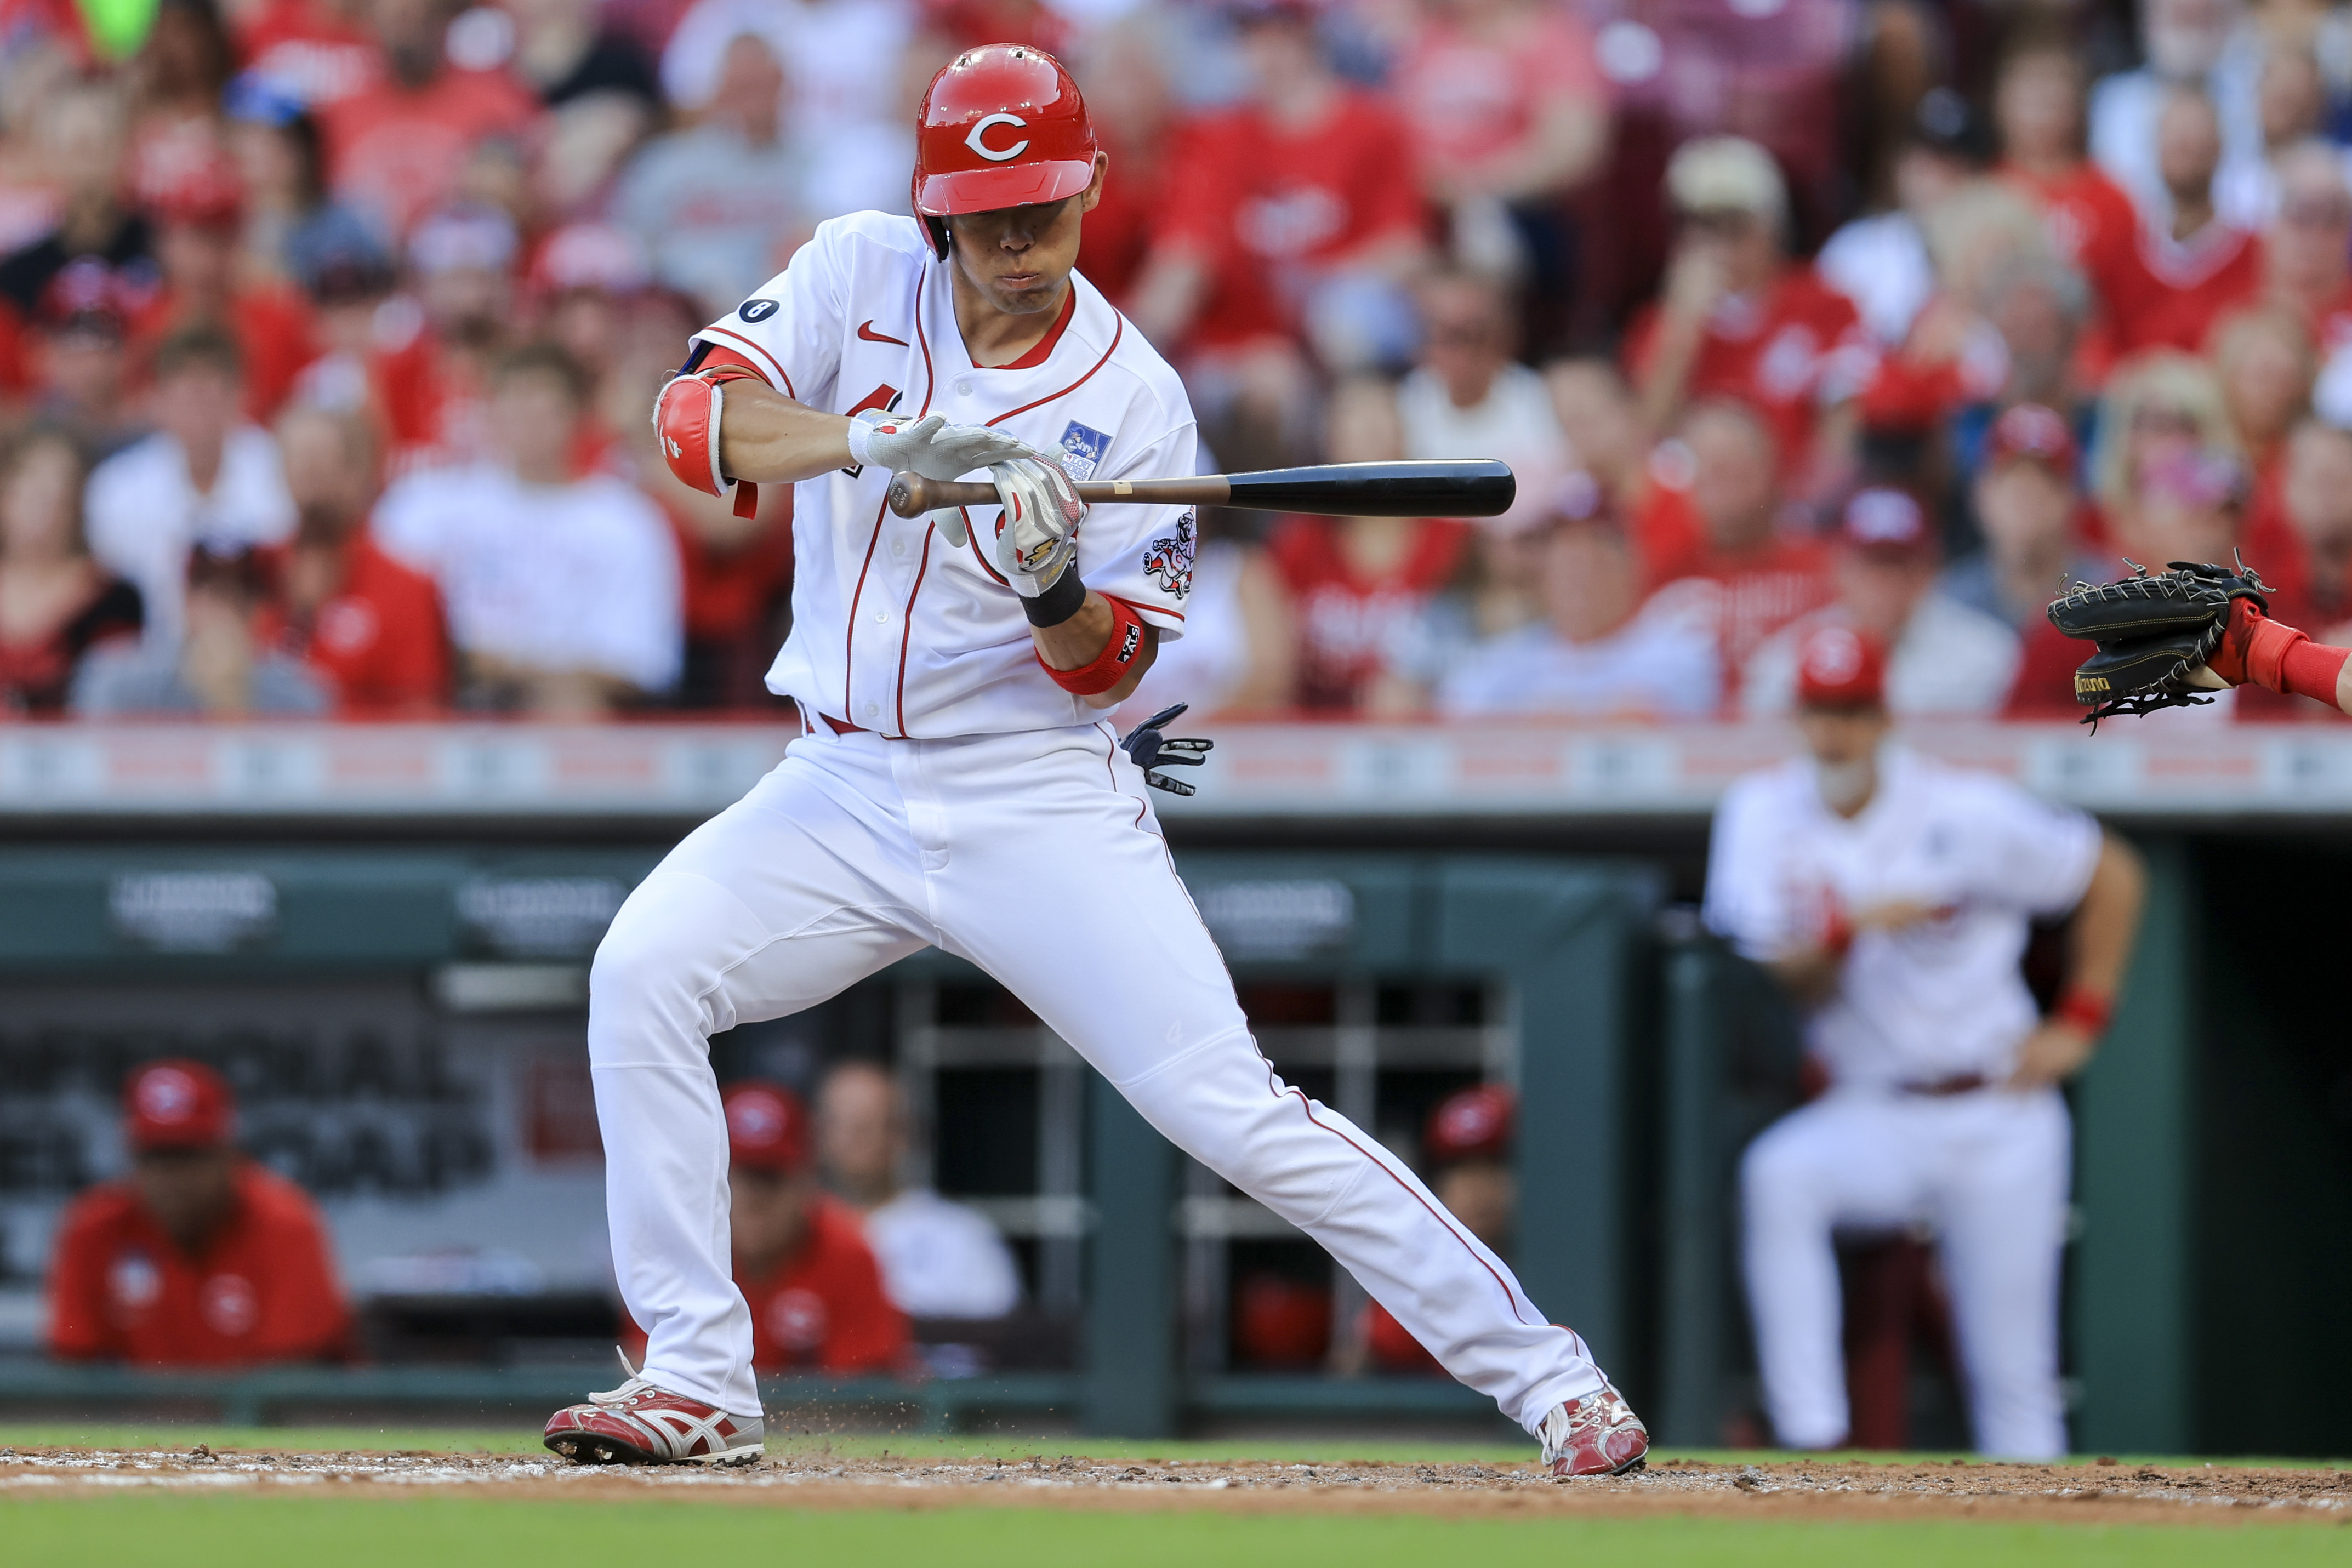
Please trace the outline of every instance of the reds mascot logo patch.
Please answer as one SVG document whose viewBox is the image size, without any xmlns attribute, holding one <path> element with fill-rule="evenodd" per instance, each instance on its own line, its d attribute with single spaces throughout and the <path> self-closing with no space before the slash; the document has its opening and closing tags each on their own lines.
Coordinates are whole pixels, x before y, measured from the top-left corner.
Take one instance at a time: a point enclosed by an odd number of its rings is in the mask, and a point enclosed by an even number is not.
<svg viewBox="0 0 2352 1568">
<path fill-rule="evenodd" d="M 1188 507 L 1178 518 L 1174 536 L 1154 538 L 1142 556 L 1143 570 L 1165 591 L 1181 600 L 1190 593 L 1197 545 L 1197 525 L 1195 510 Z"/>
</svg>

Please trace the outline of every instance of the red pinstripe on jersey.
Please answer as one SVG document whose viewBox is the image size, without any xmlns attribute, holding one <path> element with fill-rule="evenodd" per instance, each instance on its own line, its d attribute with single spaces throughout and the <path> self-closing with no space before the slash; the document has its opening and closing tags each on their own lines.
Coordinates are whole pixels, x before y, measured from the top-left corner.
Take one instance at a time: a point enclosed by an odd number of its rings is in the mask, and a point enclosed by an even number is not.
<svg viewBox="0 0 2352 1568">
<path fill-rule="evenodd" d="M 847 617 L 845 642 L 844 699 L 845 717 L 854 719 L 854 653 L 857 610 L 862 600 L 862 593 L 887 510 L 887 495 L 879 504 Z"/>
<path fill-rule="evenodd" d="M 909 650 L 914 606 L 927 574 L 931 540 L 936 532 L 936 525 L 927 525 L 916 579 L 906 603 L 902 623 L 902 641 L 898 670 L 896 705 L 898 726 L 901 738 L 906 737 L 905 702 L 906 667 Z"/>
</svg>

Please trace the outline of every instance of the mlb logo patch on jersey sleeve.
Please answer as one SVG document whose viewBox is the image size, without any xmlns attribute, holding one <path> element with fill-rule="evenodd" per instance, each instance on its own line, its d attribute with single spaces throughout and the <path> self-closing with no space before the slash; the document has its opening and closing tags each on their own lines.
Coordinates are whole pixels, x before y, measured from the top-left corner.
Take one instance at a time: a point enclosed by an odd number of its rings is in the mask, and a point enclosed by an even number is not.
<svg viewBox="0 0 2352 1568">
<path fill-rule="evenodd" d="M 1062 465 L 1072 481 L 1085 481 L 1093 477 L 1111 442 L 1108 435 L 1074 421 L 1067 425 L 1059 441 Z"/>
</svg>

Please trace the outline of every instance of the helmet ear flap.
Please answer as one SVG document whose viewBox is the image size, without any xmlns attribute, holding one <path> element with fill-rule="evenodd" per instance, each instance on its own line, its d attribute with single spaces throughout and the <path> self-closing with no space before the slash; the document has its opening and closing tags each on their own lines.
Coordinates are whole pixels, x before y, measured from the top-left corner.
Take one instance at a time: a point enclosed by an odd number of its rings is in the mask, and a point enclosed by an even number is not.
<svg viewBox="0 0 2352 1568">
<path fill-rule="evenodd" d="M 929 233 L 937 256 L 943 261 L 949 257 L 950 245 L 950 233 L 946 219 L 923 214 L 921 220 Z"/>
</svg>

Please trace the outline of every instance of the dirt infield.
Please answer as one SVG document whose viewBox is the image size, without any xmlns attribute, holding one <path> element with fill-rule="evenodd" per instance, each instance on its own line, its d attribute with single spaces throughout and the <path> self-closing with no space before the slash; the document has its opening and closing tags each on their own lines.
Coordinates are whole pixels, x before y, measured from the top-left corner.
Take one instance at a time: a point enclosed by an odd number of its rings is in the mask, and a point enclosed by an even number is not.
<svg viewBox="0 0 2352 1568">
<path fill-rule="evenodd" d="M 1237 1513 L 1410 1513 L 1457 1518 L 1692 1514 L 1889 1521 L 1907 1518 L 2151 1524 L 2269 1521 L 2352 1523 L 2352 1471 L 2091 1463 L 2087 1465 L 1897 1464 L 1839 1461 L 1747 1465 L 1667 1458 L 1632 1477 L 1559 1482 L 1529 1466 L 1384 1462 L 1099 1461 L 1071 1455 L 1006 1451 L 956 1458 L 838 1456 L 825 1451 L 782 1451 L 729 1467 L 584 1468 L 519 1454 L 223 1452 L 195 1449 L 0 1448 L 0 1497 L 157 1490 L 394 1497 L 446 1489 L 527 1500 L 655 1499 L 842 1510 L 1013 1507 L 1105 1511 L 1209 1510 Z"/>
</svg>

